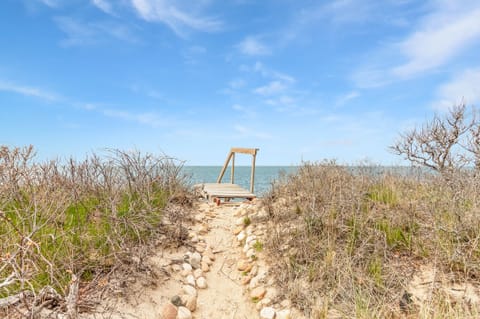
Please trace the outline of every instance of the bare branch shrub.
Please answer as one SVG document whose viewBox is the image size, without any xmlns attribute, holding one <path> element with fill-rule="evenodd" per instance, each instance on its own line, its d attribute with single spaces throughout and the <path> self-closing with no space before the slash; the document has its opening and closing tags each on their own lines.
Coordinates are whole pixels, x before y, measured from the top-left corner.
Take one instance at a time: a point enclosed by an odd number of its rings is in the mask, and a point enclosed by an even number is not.
<svg viewBox="0 0 480 319">
<path fill-rule="evenodd" d="M 395 154 L 400 155 L 414 164 L 424 166 L 443 174 L 450 173 L 454 170 L 465 166 L 478 163 L 480 158 L 480 148 L 479 143 L 480 129 L 477 120 L 477 113 L 475 108 L 468 109 L 464 102 L 451 108 L 448 113 L 443 116 L 435 115 L 433 119 L 419 128 L 415 128 L 400 135 L 398 141 L 390 148 Z"/>
<path fill-rule="evenodd" d="M 172 158 L 110 149 L 105 157 L 94 154 L 82 161 L 71 159 L 65 162 L 55 160 L 42 163 L 34 162 L 35 153 L 32 146 L 21 148 L 10 148 L 2 146 L 0 150 L 0 299 L 15 296 L 23 296 L 15 302 L 21 302 L 28 311 L 23 315 L 31 317 L 45 301 L 45 294 L 40 293 L 47 288 L 57 293 L 48 300 L 63 304 L 67 295 L 69 300 L 78 300 L 77 296 L 72 295 L 72 288 L 76 291 L 97 276 L 129 262 L 134 248 L 149 242 L 158 234 L 175 235 L 169 228 L 181 228 L 188 215 L 188 210 L 176 209 L 182 212 L 165 222 L 164 214 L 177 196 L 189 197 L 189 191 L 181 174 L 182 163 Z M 73 316 L 73 305 L 68 304 L 68 316 Z M 179 236 L 173 240 L 182 240 Z"/>
</svg>

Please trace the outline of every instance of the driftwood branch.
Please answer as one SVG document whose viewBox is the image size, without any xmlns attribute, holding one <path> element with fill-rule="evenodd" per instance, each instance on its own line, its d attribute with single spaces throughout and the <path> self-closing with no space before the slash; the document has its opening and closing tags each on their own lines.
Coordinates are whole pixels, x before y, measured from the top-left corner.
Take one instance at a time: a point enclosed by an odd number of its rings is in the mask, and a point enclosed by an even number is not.
<svg viewBox="0 0 480 319">
<path fill-rule="evenodd" d="M 14 295 L 13 295 L 3 298 L 0 299 L 0 308 L 5 308 L 14 305 L 18 303 L 22 300 L 27 297 L 32 296 L 32 293 L 29 291 L 25 291 L 23 292 L 18 293 Z"/>
<path fill-rule="evenodd" d="M 77 307 L 79 288 L 79 281 L 77 276 L 73 274 L 72 279 L 72 283 L 71 283 L 69 288 L 69 292 L 66 299 L 66 305 L 67 311 L 66 316 L 67 314 L 67 319 L 77 319 L 78 315 L 77 311 Z"/>
</svg>

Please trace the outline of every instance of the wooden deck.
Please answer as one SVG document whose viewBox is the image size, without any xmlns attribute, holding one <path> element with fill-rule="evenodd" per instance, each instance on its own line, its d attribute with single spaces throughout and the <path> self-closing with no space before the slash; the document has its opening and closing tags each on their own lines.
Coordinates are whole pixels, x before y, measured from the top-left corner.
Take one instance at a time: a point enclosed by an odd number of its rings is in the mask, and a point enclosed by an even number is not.
<svg viewBox="0 0 480 319">
<path fill-rule="evenodd" d="M 194 186 L 199 195 L 209 200 L 213 200 L 217 205 L 221 204 L 222 199 L 226 202 L 236 198 L 252 200 L 257 197 L 254 193 L 255 162 L 255 161 L 258 150 L 257 148 L 246 148 L 232 147 L 223 166 L 216 183 L 209 183 L 199 184 Z M 252 156 L 252 162 L 250 184 L 250 189 L 249 191 L 243 188 L 238 185 L 234 184 L 235 162 L 235 153 L 248 154 Z M 230 183 L 221 183 L 230 161 L 231 163 L 231 176 Z"/>
<path fill-rule="evenodd" d="M 249 199 L 249 200 L 253 199 L 257 196 L 249 191 L 243 188 L 238 185 L 230 183 L 206 183 L 204 184 L 197 185 L 198 190 L 200 191 L 202 196 L 207 199 L 212 200 L 226 199 L 227 200 L 231 199 L 240 198 Z"/>
</svg>

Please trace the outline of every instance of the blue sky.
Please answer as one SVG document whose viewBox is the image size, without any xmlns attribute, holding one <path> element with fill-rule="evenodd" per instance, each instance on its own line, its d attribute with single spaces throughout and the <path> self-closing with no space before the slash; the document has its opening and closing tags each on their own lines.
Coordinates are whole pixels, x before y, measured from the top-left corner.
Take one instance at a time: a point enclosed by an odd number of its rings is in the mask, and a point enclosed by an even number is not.
<svg viewBox="0 0 480 319">
<path fill-rule="evenodd" d="M 365 159 L 382 164 L 404 163 L 387 150 L 401 132 L 418 124 L 464 99 L 467 104 L 480 105 L 480 2 L 476 0 L 348 0 L 326 1 L 274 0 L 188 1 L 158 0 L 2 0 L 0 6 L 0 143 L 12 146 L 34 144 L 41 158 L 82 156 L 106 148 L 137 149 L 150 152 L 162 152 L 186 161 L 188 165 L 221 165 L 231 146 L 259 147 L 258 165 L 295 164 L 303 160 L 337 159 L 340 163 L 356 163 Z"/>
</svg>

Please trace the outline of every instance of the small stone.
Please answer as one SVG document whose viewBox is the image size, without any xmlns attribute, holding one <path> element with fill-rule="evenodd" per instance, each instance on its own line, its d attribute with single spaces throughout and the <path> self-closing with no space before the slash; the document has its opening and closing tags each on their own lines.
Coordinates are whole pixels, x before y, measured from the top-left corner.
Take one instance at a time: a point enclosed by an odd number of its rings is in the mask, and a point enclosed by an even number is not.
<svg viewBox="0 0 480 319">
<path fill-rule="evenodd" d="M 240 271 L 246 271 L 246 270 L 250 265 L 248 261 L 246 260 L 240 260 L 237 264 L 237 269 Z"/>
<path fill-rule="evenodd" d="M 198 252 L 196 252 L 192 254 L 190 258 L 190 265 L 195 269 L 200 268 L 201 256 Z"/>
<path fill-rule="evenodd" d="M 257 276 L 253 277 L 249 285 L 250 288 L 252 289 L 258 286 L 263 282 L 265 281 L 266 274 L 264 272 L 260 272 L 259 270 L 259 274 Z"/>
<path fill-rule="evenodd" d="M 174 305 L 170 303 L 166 303 L 162 308 L 160 318 L 163 319 L 176 319 L 177 317 L 177 309 Z"/>
<path fill-rule="evenodd" d="M 176 318 L 179 319 L 192 319 L 192 314 L 190 310 L 188 308 L 184 307 L 179 307 L 178 309 L 178 313 Z"/>
<path fill-rule="evenodd" d="M 210 265 L 214 262 L 207 256 L 205 254 L 202 258 L 202 262 L 206 262 L 209 266 Z"/>
<path fill-rule="evenodd" d="M 241 283 L 243 285 L 247 285 L 251 280 L 251 276 L 244 276 L 243 278 L 242 276 Z"/>
<path fill-rule="evenodd" d="M 276 314 L 276 319 L 290 319 L 291 312 L 290 309 L 282 309 L 284 310 L 277 311 Z"/>
<path fill-rule="evenodd" d="M 182 267 L 181 266 L 177 264 L 173 264 L 171 267 L 172 271 L 176 272 L 180 272 L 182 269 Z"/>
<path fill-rule="evenodd" d="M 192 270 L 182 270 L 181 274 L 183 278 L 184 277 L 188 277 L 187 276 L 192 274 Z"/>
<path fill-rule="evenodd" d="M 245 268 L 244 272 L 250 272 L 252 270 L 253 266 L 253 264 L 249 263 L 247 267 Z"/>
<path fill-rule="evenodd" d="M 206 289 L 207 287 L 207 282 L 205 278 L 203 277 L 199 277 L 196 282 L 196 283 L 198 287 L 198 288 L 202 289 Z"/>
<path fill-rule="evenodd" d="M 250 248 L 246 253 L 247 258 L 251 258 L 251 257 L 255 256 L 256 253 L 254 249 Z"/>
<path fill-rule="evenodd" d="M 270 298 L 264 297 L 260 302 L 260 304 L 264 305 L 262 306 L 267 306 L 271 305 L 272 301 Z"/>
<path fill-rule="evenodd" d="M 252 278 L 258 274 L 258 265 L 256 264 L 254 264 L 250 272 L 250 274 L 252 277 Z"/>
<path fill-rule="evenodd" d="M 198 253 L 203 253 L 205 251 L 205 247 L 202 245 L 197 245 L 195 248 Z"/>
<path fill-rule="evenodd" d="M 205 224 L 201 226 L 199 230 L 200 235 L 201 234 L 205 234 L 208 233 L 209 229 L 208 225 Z"/>
<path fill-rule="evenodd" d="M 202 276 L 203 276 L 203 272 L 202 269 L 197 269 L 193 272 L 193 276 L 197 279 Z"/>
<path fill-rule="evenodd" d="M 209 272 L 209 265 L 207 263 L 203 262 L 201 264 L 201 268 L 203 272 Z"/>
<path fill-rule="evenodd" d="M 254 235 L 251 235 L 246 238 L 246 243 L 250 245 L 252 245 L 256 242 L 256 238 L 258 238 Z"/>
<path fill-rule="evenodd" d="M 181 297 L 177 295 L 176 295 L 171 298 L 171 303 L 176 306 L 178 307 L 183 305 L 183 303 Z"/>
<path fill-rule="evenodd" d="M 192 286 L 195 287 L 195 277 L 192 275 L 188 275 L 186 278 L 187 285 L 188 284 Z"/>
<path fill-rule="evenodd" d="M 264 297 L 266 293 L 266 289 L 262 286 L 261 286 L 254 289 L 250 292 L 250 295 L 252 299 L 260 300 Z"/>
<path fill-rule="evenodd" d="M 190 271 L 192 270 L 192 266 L 191 265 L 187 263 L 183 263 L 182 266 L 183 270 Z"/>
<path fill-rule="evenodd" d="M 183 306 L 184 306 L 187 308 L 192 312 L 196 310 L 197 301 L 197 297 L 196 296 L 188 295 L 182 295 L 181 297 Z"/>
<path fill-rule="evenodd" d="M 238 226 L 233 230 L 233 234 L 236 236 L 245 228 L 242 226 Z"/>
<path fill-rule="evenodd" d="M 244 218 L 239 218 L 235 221 L 235 225 L 238 226 L 244 225 Z"/>
<path fill-rule="evenodd" d="M 270 307 L 264 307 L 260 312 L 260 318 L 265 319 L 271 319 L 275 318 L 275 312 L 274 308 Z"/>
<path fill-rule="evenodd" d="M 205 214 L 200 213 L 196 215 L 194 216 L 196 217 L 194 217 L 197 222 L 202 222 L 205 217 Z"/>
<path fill-rule="evenodd" d="M 186 294 L 194 296 L 197 296 L 197 292 L 195 288 L 192 286 L 188 285 L 184 285 L 183 288 L 183 290 Z"/>
<path fill-rule="evenodd" d="M 211 261 L 214 261 L 216 258 L 214 253 L 209 249 L 207 249 L 204 254 L 204 257 L 208 257 Z"/>
<path fill-rule="evenodd" d="M 244 231 L 240 232 L 237 236 L 237 240 L 241 242 L 242 241 L 246 238 L 246 235 Z"/>
</svg>

